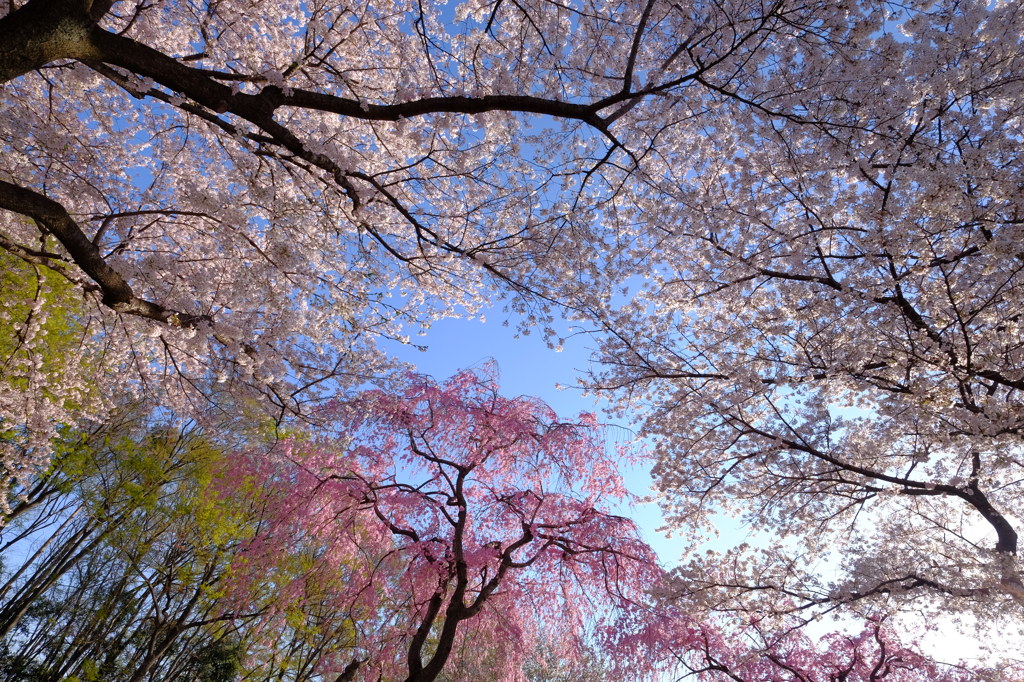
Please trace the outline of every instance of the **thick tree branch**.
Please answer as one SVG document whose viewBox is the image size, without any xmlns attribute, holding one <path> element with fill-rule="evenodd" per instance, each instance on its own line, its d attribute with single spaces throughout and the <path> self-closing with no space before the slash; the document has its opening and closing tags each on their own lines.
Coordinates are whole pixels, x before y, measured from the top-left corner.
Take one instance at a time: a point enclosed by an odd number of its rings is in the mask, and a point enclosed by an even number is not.
<svg viewBox="0 0 1024 682">
<path fill-rule="evenodd" d="M 102 294 L 102 303 L 117 312 L 150 319 L 169 325 L 187 327 L 194 326 L 207 318 L 203 316 L 190 315 L 168 309 L 158 304 L 136 296 L 127 281 L 105 261 L 94 244 L 88 239 L 77 223 L 61 204 L 36 191 L 0 180 L 0 208 L 31 218 L 47 231 L 55 236 L 78 266 L 98 287 Z M 14 250 L 15 255 L 22 256 L 21 250 Z"/>
<path fill-rule="evenodd" d="M 266 86 L 257 95 L 238 92 L 199 69 L 190 67 L 152 48 L 126 37 L 96 28 L 90 34 L 91 41 L 100 56 L 97 60 L 125 69 L 141 78 L 148 78 L 219 113 L 230 112 L 262 127 L 279 107 L 297 107 L 366 120 L 391 121 L 437 113 L 479 114 L 494 111 L 507 111 L 538 114 L 583 121 L 603 131 L 605 126 L 594 105 L 572 103 L 526 95 L 445 96 L 424 98 L 402 103 L 384 105 L 367 103 L 330 94 L 298 89 Z"/>
<path fill-rule="evenodd" d="M 93 7 L 91 0 L 32 0 L 0 20 L 0 83 L 4 83 L 56 60 L 71 58 L 85 60 L 94 59 L 99 56 L 89 39 L 89 31 L 94 22 L 92 15 Z M 98 3 L 95 10 L 105 12 L 105 3 Z"/>
</svg>

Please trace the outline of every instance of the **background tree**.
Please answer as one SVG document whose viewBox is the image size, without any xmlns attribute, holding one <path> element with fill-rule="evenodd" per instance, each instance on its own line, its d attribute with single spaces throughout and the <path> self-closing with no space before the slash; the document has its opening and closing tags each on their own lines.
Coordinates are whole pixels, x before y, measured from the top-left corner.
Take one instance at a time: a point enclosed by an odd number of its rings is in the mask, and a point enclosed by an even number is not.
<svg viewBox="0 0 1024 682">
<path fill-rule="evenodd" d="M 252 532 L 255 516 L 242 500 L 213 502 L 212 476 L 220 450 L 195 430 L 149 421 L 143 412 L 127 410 L 91 433 L 66 429 L 64 442 L 41 484 L 46 498 L 16 517 L 0 533 L 5 564 L 0 572 L 0 678 L 3 682 L 86 680 L 230 680 L 238 666 L 238 641 L 245 614 L 226 614 L 217 605 L 217 595 L 234 548 Z"/>
<path fill-rule="evenodd" d="M 757 680 L 792 680 L 802 682 L 870 682 L 876 680 L 939 680 L 951 682 L 985 679 L 1014 679 L 1019 670 L 1007 668 L 969 669 L 960 666 L 938 665 L 905 645 L 883 618 L 865 619 L 861 632 L 828 634 L 814 641 L 798 629 L 780 632 L 773 627 L 766 631 L 756 622 L 744 628 L 716 631 L 705 626 L 695 626 L 699 634 L 690 633 L 687 647 L 679 647 L 682 677 L 703 680 L 731 680 L 735 682 L 753 682 Z M 686 622 L 686 618 L 681 616 L 675 622 Z"/>
<path fill-rule="evenodd" d="M 263 486 L 266 524 L 239 554 L 232 571 L 235 599 L 246 599 L 269 573 L 292 578 L 272 585 L 277 604 L 264 615 L 269 632 L 278 633 L 283 624 L 295 632 L 317 613 L 329 620 L 315 624 L 320 635 L 348 633 L 348 642 L 338 639 L 315 651 L 311 672 L 328 676 L 354 671 L 357 679 L 435 680 L 445 667 L 467 669 L 485 651 L 496 679 L 521 679 L 521 664 L 542 636 L 568 664 L 586 654 L 586 633 L 593 632 L 592 618 L 643 608 L 646 588 L 661 576 L 653 553 L 627 519 L 611 514 L 608 505 L 627 496 L 616 467 L 618 456 L 606 451 L 593 415 L 582 415 L 577 423 L 561 422 L 545 404 L 528 398 L 501 398 L 493 375 L 465 371 L 442 384 L 413 374 L 402 394 L 371 392 L 329 407 L 338 437 L 286 443 L 276 453 L 246 453 L 231 465 L 222 483 L 227 491 Z M 659 662 L 636 648 L 615 650 L 616 670 L 644 677 Z M 304 562 L 301 575 L 280 569 L 295 556 Z"/>
<path fill-rule="evenodd" d="M 606 656 L 595 647 L 585 650 L 577 661 L 565 661 L 560 658 L 556 650 L 541 641 L 523 663 L 523 674 L 529 682 L 598 682 L 609 679 L 613 666 L 605 660 Z"/>
</svg>

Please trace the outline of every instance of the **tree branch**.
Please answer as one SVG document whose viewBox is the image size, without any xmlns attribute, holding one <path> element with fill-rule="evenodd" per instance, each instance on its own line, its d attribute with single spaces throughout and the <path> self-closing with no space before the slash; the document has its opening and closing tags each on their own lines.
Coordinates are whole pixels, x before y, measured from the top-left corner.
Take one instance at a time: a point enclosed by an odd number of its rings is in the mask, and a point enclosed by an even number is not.
<svg viewBox="0 0 1024 682">
<path fill-rule="evenodd" d="M 76 222 L 61 204 L 36 191 L 0 180 L 0 208 L 31 218 L 44 229 L 55 236 L 78 266 L 98 287 L 102 294 L 102 303 L 116 312 L 146 318 L 173 326 L 192 327 L 202 321 L 209 321 L 206 316 L 186 314 L 166 308 L 161 305 L 136 296 L 127 281 L 105 261 L 94 244 L 89 240 Z M 21 249 L 12 252 L 22 257 Z M 24 254 L 34 258 L 34 254 Z"/>
</svg>

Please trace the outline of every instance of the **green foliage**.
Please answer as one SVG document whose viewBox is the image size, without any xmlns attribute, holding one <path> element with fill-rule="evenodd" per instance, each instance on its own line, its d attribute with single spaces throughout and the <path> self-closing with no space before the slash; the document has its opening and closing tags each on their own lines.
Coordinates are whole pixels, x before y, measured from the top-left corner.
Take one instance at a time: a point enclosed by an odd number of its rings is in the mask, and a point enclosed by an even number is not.
<svg viewBox="0 0 1024 682">
<path fill-rule="evenodd" d="M 58 273 L 44 266 L 30 264 L 4 251 L 0 251 L 0 381 L 19 390 L 29 390 L 29 369 L 38 369 L 56 380 L 73 366 L 88 359 L 81 357 L 82 340 L 86 331 L 84 323 L 84 305 L 74 286 Z M 53 400 L 67 400 L 68 396 L 59 396 L 46 384 L 39 387 Z M 58 386 L 59 380 L 46 383 Z"/>
<path fill-rule="evenodd" d="M 68 427 L 59 429 L 52 466 L 39 479 L 42 503 L 14 519 L 0 534 L 0 538 L 22 536 L 21 547 L 10 554 L 27 565 L 11 565 L 0 579 L 0 682 L 80 682 L 129 680 L 144 672 L 144 679 L 172 679 L 223 682 L 235 679 L 243 649 L 232 619 L 220 619 L 222 584 L 234 548 L 251 534 L 255 518 L 245 498 L 225 500 L 212 493 L 218 472 L 224 469 L 225 450 L 193 425 L 154 421 L 149 412 L 137 406 L 116 412 L 103 427 L 88 431 Z M 28 548 L 40 545 L 46 550 L 33 559 Z"/>
</svg>

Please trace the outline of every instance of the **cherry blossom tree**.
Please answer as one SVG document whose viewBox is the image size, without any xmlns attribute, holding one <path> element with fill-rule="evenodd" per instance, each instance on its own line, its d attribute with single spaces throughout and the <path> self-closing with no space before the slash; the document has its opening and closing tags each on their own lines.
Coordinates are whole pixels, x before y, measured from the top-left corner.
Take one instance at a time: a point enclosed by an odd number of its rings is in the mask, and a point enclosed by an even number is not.
<svg viewBox="0 0 1024 682">
<path fill-rule="evenodd" d="M 783 679 L 805 682 L 869 682 L 875 680 L 940 680 L 944 682 L 963 682 L 980 679 L 1009 679 L 1020 670 L 1000 669 L 977 670 L 957 665 L 939 665 L 904 644 L 883 618 L 866 619 L 862 630 L 851 634 L 831 633 L 815 641 L 798 630 L 781 633 L 774 631 L 766 632 L 755 623 L 740 633 L 731 632 L 728 639 L 705 629 L 702 633 L 703 646 L 694 648 L 695 655 L 684 666 L 694 672 L 698 678 L 734 680 L 738 682 Z"/>
<path fill-rule="evenodd" d="M 622 407 L 650 405 L 645 431 L 657 440 L 655 476 L 673 526 L 696 537 L 727 512 L 768 533 L 721 555 L 697 556 L 676 572 L 675 594 L 696 609 L 811 618 L 827 612 L 902 608 L 932 617 L 965 614 L 1012 629 L 1020 626 L 1024 592 L 1018 555 L 1022 502 L 1022 327 L 1022 94 L 1024 16 L 1018 3 L 936 3 L 889 8 L 888 22 L 865 34 L 851 34 L 825 59 L 819 54 L 788 97 L 746 99 L 724 93 L 707 124 L 724 143 L 692 145 L 680 166 L 666 166 L 649 197 L 634 196 L 638 207 L 662 221 L 640 244 L 650 275 L 634 298 L 609 299 L 593 312 L 605 332 L 604 369 L 592 377 L 594 386 L 615 391 Z M 810 66 L 809 52 L 779 58 Z"/>
<path fill-rule="evenodd" d="M 46 456 L 42 425 L 105 412 L 104 398 L 124 390 L 150 392 L 181 413 L 242 402 L 277 414 L 310 414 L 310 402 L 389 368 L 373 342 L 456 310 L 472 310 L 496 292 L 507 296 L 527 327 L 544 326 L 557 302 L 581 307 L 605 275 L 632 259 L 635 236 L 663 219 L 636 211 L 636 197 L 655 187 L 693 145 L 719 146 L 719 134 L 705 127 L 705 114 L 729 98 L 768 112 L 779 92 L 792 98 L 805 89 L 788 72 L 810 67 L 847 36 L 876 30 L 886 15 L 872 5 L 736 0 L 724 3 L 490 2 L 432 3 L 385 0 L 354 8 L 329 2 L 114 2 L 110 0 L 9 0 L 0 19 L 0 79 L 5 114 L 0 125 L 0 247 L 28 264 L 67 279 L 81 306 L 81 354 L 108 369 L 102 393 L 88 390 L 92 375 L 73 370 L 60 375 L 61 402 L 4 387 L 0 419 L 37 435 L 32 448 L 4 449 L 6 471 L 21 482 Z M 29 386 L 43 380 L 35 361 L 23 364 Z M 28 334 L 21 353 L 38 357 L 38 338 Z M 780 102 L 780 121 L 796 115 L 790 102 Z"/>
<path fill-rule="evenodd" d="M 619 611 L 643 613 L 648 601 L 646 590 L 662 576 L 653 552 L 639 537 L 634 523 L 612 512 L 611 505 L 628 497 L 617 469 L 618 454 L 607 450 L 594 416 L 583 413 L 575 423 L 561 422 L 546 405 L 530 398 L 503 398 L 490 373 L 464 372 L 441 384 L 412 374 L 402 395 L 375 391 L 327 407 L 340 437 L 285 441 L 275 452 L 242 452 L 220 481 L 227 496 L 248 489 L 262 502 L 264 525 L 238 555 L 226 598 L 234 612 L 254 611 L 269 603 L 263 622 L 271 648 L 282 628 L 309 633 L 310 672 L 370 679 L 434 680 L 446 666 L 471 671 L 486 650 L 486 672 L 495 679 L 521 679 L 520 666 L 542 640 L 566 665 L 589 654 L 588 637 L 600 637 L 603 619 L 613 623 Z M 659 661 L 634 643 L 614 650 L 617 671 L 645 677 Z M 251 665 L 266 666 L 256 646 Z"/>
</svg>

